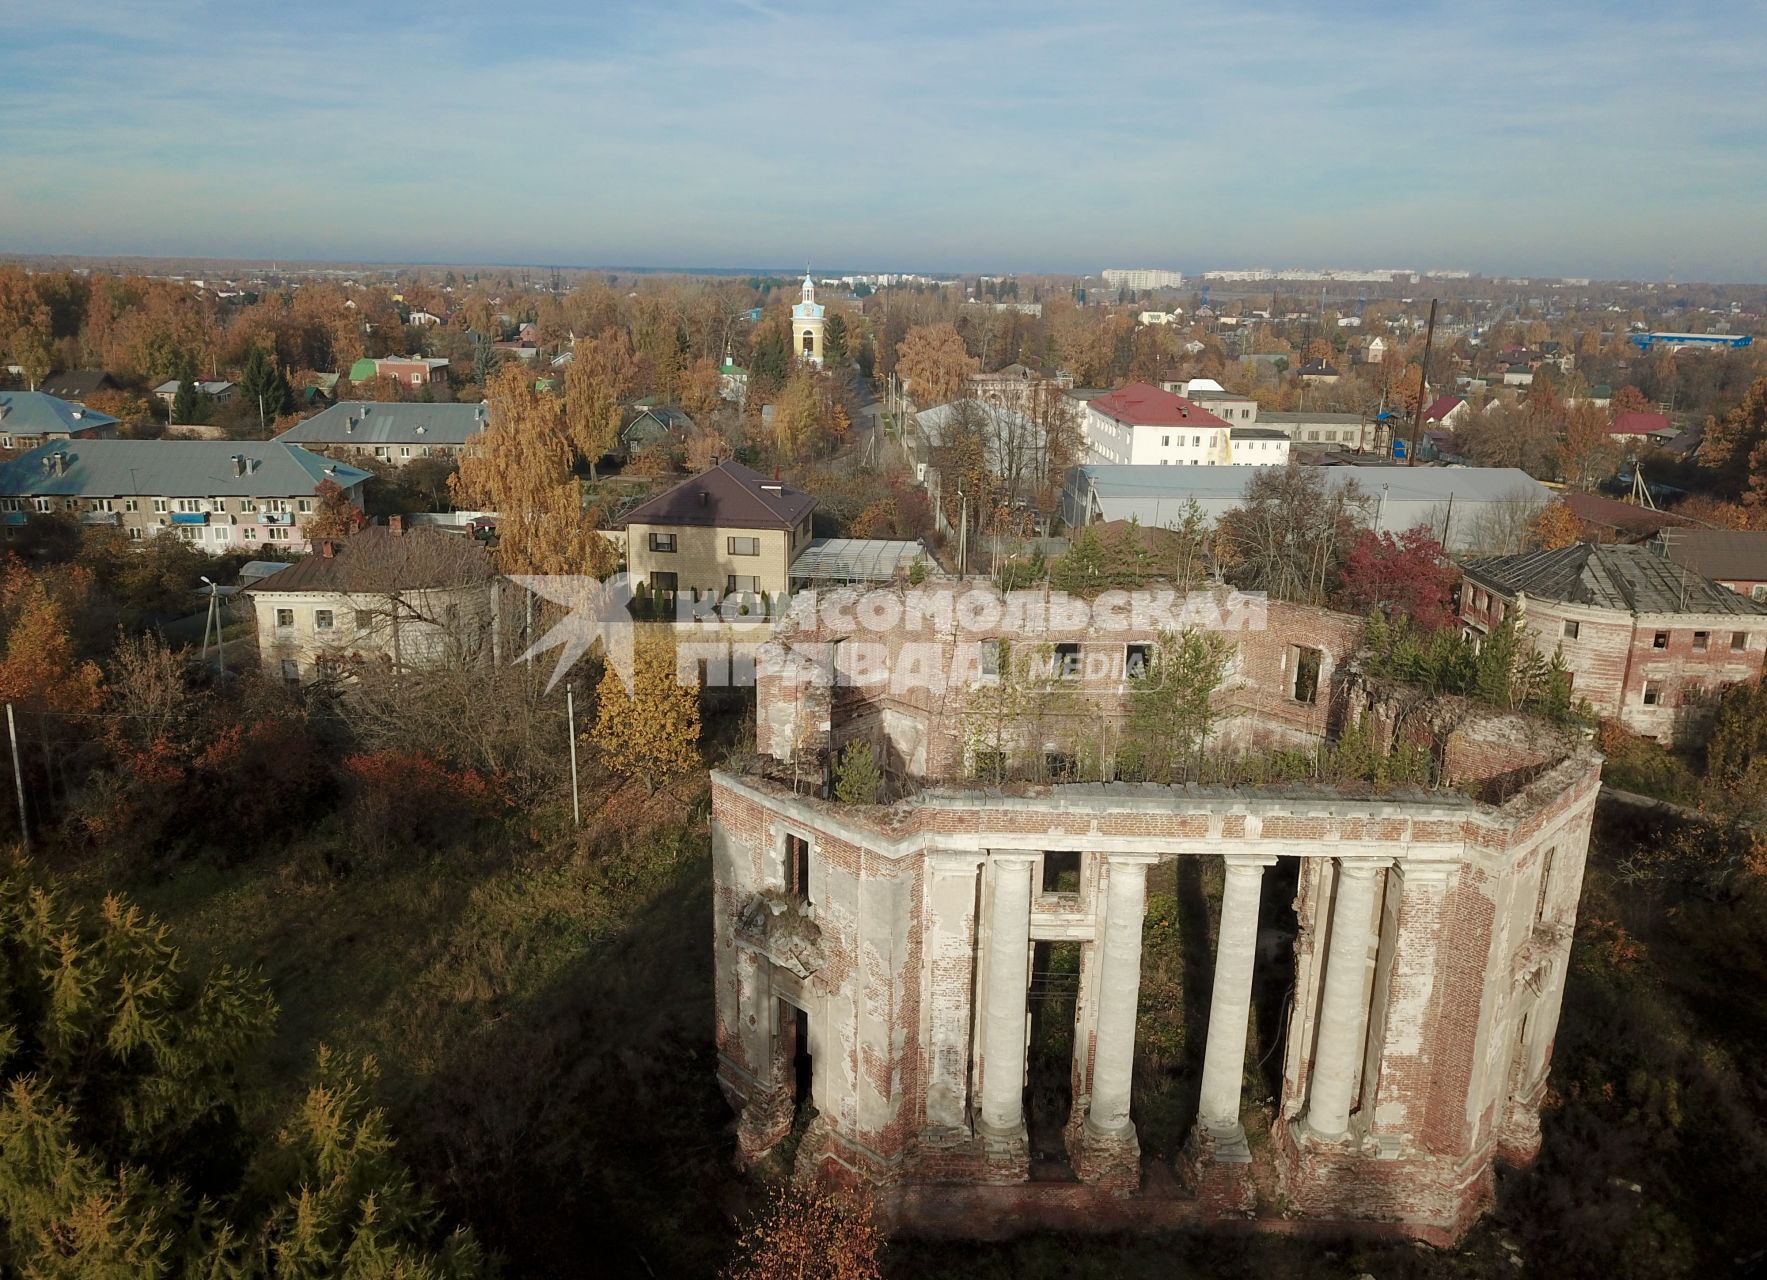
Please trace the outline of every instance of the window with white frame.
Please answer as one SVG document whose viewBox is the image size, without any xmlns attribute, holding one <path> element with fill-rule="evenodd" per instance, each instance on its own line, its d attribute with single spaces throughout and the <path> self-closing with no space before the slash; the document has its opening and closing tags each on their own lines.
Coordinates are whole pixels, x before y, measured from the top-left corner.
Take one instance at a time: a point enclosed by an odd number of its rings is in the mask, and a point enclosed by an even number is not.
<svg viewBox="0 0 1767 1280">
<path fill-rule="evenodd" d="M 334 612 L 329 609 L 316 609 L 314 613 L 314 625 L 316 631 L 328 631 L 333 629 L 334 621 Z"/>
<path fill-rule="evenodd" d="M 0 510 L 11 512 L 16 512 L 24 510 L 23 500 L 18 498 L 5 498 L 0 500 Z"/>
<path fill-rule="evenodd" d="M 50 513 L 53 509 L 53 504 L 51 499 L 46 497 L 38 497 L 34 499 L 34 505 L 36 510 L 41 513 Z"/>
<path fill-rule="evenodd" d="M 152 501 L 152 510 L 156 513 L 165 513 L 167 510 L 167 500 L 162 497 L 155 497 Z"/>
<path fill-rule="evenodd" d="M 249 542 L 256 541 L 258 536 L 258 531 L 256 526 L 248 525 L 243 528 L 242 532 L 244 541 Z"/>
<path fill-rule="evenodd" d="M 144 534 L 143 529 L 138 526 L 131 526 L 128 530 L 128 535 L 130 540 L 143 540 Z"/>
<path fill-rule="evenodd" d="M 299 513 L 311 513 L 314 509 L 312 500 L 303 498 L 298 501 L 297 508 Z"/>
<path fill-rule="evenodd" d="M 257 510 L 257 504 L 255 499 L 249 497 L 239 498 L 239 508 L 242 513 L 255 513 Z"/>
<path fill-rule="evenodd" d="M 206 504 L 203 499 L 184 498 L 177 500 L 177 511 L 181 513 L 200 513 L 206 511 Z"/>
<path fill-rule="evenodd" d="M 124 511 L 127 513 L 134 513 L 139 511 L 139 499 L 134 497 L 124 498 Z"/>
<path fill-rule="evenodd" d="M 290 540 L 290 532 L 288 528 L 279 526 L 267 528 L 268 539 L 274 541 L 286 541 Z"/>
</svg>

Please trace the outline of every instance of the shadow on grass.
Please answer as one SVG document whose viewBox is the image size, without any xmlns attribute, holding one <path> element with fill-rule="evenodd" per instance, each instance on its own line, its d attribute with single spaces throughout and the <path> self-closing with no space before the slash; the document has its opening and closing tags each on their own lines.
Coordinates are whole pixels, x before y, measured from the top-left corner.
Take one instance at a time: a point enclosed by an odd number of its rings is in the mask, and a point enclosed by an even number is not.
<svg viewBox="0 0 1767 1280">
<path fill-rule="evenodd" d="M 683 864 L 629 919 L 561 968 L 549 983 L 455 1045 L 400 1110 L 399 1129 L 408 1155 L 433 1190 L 521 1275 L 712 1275 L 724 1261 L 732 1238 L 727 1211 L 742 1199 L 729 1162 L 731 1115 L 715 1085 L 710 858 L 703 852 Z"/>
</svg>

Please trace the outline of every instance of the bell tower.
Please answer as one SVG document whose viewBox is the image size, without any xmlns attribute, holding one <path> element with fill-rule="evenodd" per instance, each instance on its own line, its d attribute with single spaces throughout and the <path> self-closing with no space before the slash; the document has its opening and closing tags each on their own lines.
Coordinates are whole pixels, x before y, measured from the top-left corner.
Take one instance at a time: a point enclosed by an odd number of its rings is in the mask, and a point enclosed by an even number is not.
<svg viewBox="0 0 1767 1280">
<path fill-rule="evenodd" d="M 826 319 L 824 306 L 815 301 L 815 287 L 807 267 L 802 284 L 802 299 L 792 307 L 791 339 L 793 352 L 797 357 L 817 366 L 821 366 L 824 358 L 824 343 Z"/>
</svg>

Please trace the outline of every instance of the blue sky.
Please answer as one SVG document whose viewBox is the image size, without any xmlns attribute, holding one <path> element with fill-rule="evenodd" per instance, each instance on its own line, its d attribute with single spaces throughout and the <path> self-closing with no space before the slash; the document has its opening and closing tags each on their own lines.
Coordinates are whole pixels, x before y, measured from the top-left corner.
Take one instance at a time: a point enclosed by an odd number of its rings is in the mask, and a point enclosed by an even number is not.
<svg viewBox="0 0 1767 1280">
<path fill-rule="evenodd" d="M 1108 4 L 727 0 L 717 3 L 458 4 L 133 0 L 0 0 L 0 251 L 535 263 L 1094 271 L 1106 265 L 1463 267 L 1490 272 L 1767 281 L 1767 5 L 1748 3 L 1292 3 L 1203 0 Z"/>
</svg>

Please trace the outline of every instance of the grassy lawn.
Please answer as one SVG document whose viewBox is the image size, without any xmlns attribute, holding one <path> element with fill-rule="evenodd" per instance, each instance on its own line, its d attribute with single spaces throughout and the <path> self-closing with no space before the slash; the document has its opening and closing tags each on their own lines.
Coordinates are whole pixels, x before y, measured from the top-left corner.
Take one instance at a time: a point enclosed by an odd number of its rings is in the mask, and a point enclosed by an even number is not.
<svg viewBox="0 0 1767 1280">
<path fill-rule="evenodd" d="M 76 873 L 76 889 L 121 888 L 173 927 L 193 968 L 223 961 L 255 968 L 269 979 L 283 1012 L 267 1064 L 273 1096 L 293 1100 L 321 1043 L 374 1056 L 401 1146 L 425 1186 L 509 1260 L 514 1275 L 576 1275 L 590 1258 L 602 1276 L 714 1274 L 732 1238 L 727 1222 L 747 1201 L 727 1169 L 729 1113 L 714 1084 L 709 852 L 703 778 L 673 794 L 586 797 L 586 835 L 549 855 L 490 848 L 335 878 L 323 866 L 327 831 L 238 866 L 192 868 L 162 879 L 131 884 L 113 868 Z"/>
</svg>

